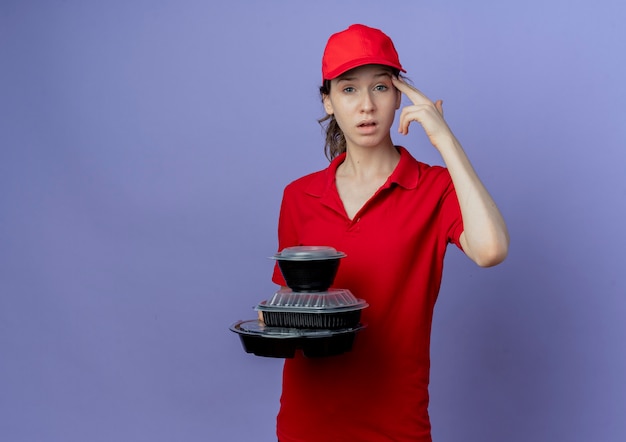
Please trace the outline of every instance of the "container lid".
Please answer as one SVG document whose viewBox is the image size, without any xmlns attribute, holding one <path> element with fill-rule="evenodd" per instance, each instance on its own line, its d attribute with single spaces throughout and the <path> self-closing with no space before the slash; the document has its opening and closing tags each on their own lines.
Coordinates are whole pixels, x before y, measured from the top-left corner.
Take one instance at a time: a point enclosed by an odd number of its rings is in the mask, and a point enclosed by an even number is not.
<svg viewBox="0 0 626 442">
<path fill-rule="evenodd" d="M 296 246 L 285 248 L 271 258 L 279 260 L 300 260 L 304 261 L 309 260 L 317 260 L 343 258 L 347 255 L 345 253 L 337 251 L 335 248 L 326 246 Z"/>
<path fill-rule="evenodd" d="M 332 311 L 346 311 L 362 309 L 368 306 L 367 302 L 361 299 L 357 299 L 348 289 L 330 289 L 324 292 L 294 292 L 290 289 L 284 288 L 277 291 L 269 300 L 261 302 L 255 309 L 265 311 L 288 311 L 293 312 L 300 311 L 304 312 L 319 311 L 327 312 Z"/>
<path fill-rule="evenodd" d="M 353 327 L 341 329 L 310 329 L 283 327 L 268 326 L 257 319 L 252 320 L 238 321 L 230 327 L 230 330 L 239 334 L 247 335 L 260 336 L 267 338 L 281 339 L 300 338 L 316 338 L 332 336 L 359 331 L 365 327 L 362 323 Z"/>
</svg>

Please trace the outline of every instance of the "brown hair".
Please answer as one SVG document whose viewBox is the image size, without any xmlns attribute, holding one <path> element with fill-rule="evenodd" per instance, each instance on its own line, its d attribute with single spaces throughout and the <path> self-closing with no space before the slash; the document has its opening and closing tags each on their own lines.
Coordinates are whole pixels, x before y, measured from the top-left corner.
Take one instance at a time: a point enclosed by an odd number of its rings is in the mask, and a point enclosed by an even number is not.
<svg viewBox="0 0 626 442">
<path fill-rule="evenodd" d="M 327 114 L 317 122 L 325 129 L 325 144 L 324 151 L 326 158 L 330 161 L 342 153 L 346 151 L 346 143 L 344 135 L 333 114 Z M 322 99 L 330 93 L 331 80 L 324 80 L 322 86 L 320 86 L 320 94 Z"/>
<path fill-rule="evenodd" d="M 335 115 L 327 114 L 324 117 L 319 119 L 318 122 L 325 130 L 325 143 L 324 152 L 327 159 L 331 161 L 336 157 L 346 151 L 346 142 L 345 137 L 334 116 Z M 331 80 L 324 80 L 319 89 L 322 100 L 326 96 L 330 94 L 331 84 Z M 404 78 L 406 78 L 401 75 L 399 70 L 395 68 L 391 68 L 394 76 Z"/>
</svg>

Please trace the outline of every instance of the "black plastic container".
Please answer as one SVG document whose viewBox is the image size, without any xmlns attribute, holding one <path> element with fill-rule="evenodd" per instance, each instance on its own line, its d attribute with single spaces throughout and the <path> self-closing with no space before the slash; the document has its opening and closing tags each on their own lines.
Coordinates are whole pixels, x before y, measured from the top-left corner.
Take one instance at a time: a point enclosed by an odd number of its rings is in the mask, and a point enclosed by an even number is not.
<svg viewBox="0 0 626 442">
<path fill-rule="evenodd" d="M 297 292 L 319 292 L 327 290 L 332 284 L 337 273 L 341 258 L 347 256 L 343 253 L 337 251 L 333 248 L 324 246 L 297 246 L 283 249 L 281 252 L 272 257 L 278 261 L 279 267 L 288 287 Z"/>
<path fill-rule="evenodd" d="M 369 305 L 363 299 L 357 299 L 348 289 L 333 289 L 323 292 L 308 293 L 296 292 L 289 289 L 280 289 L 267 301 L 261 302 L 255 309 L 261 312 L 266 326 L 320 329 L 338 329 L 354 327 L 359 323 L 361 316 L 361 311 Z"/>
<path fill-rule="evenodd" d="M 358 324 L 361 316 L 361 310 L 354 310 L 342 312 L 301 312 L 279 311 L 267 311 L 262 311 L 263 320 L 268 326 L 321 329 L 339 329 L 353 327 Z"/>
<path fill-rule="evenodd" d="M 232 325 L 230 329 L 239 335 L 244 351 L 263 357 L 286 358 L 293 358 L 297 351 L 302 351 L 304 356 L 312 358 L 334 356 L 342 354 L 352 350 L 356 333 L 363 329 L 363 325 L 359 324 L 355 327 L 337 330 L 312 330 L 281 327 L 270 327 L 257 320 L 250 320 L 246 321 L 240 321 Z"/>
<path fill-rule="evenodd" d="M 339 265 L 339 258 L 332 259 L 301 261 L 278 260 L 279 267 L 288 287 L 295 291 L 302 292 L 319 292 L 327 290 L 332 284 L 336 275 Z"/>
</svg>

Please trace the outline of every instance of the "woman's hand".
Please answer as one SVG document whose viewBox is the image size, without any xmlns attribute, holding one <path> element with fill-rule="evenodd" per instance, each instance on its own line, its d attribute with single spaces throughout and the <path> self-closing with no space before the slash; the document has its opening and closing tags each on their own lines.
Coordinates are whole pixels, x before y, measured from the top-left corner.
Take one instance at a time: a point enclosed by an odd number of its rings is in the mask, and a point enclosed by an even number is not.
<svg viewBox="0 0 626 442">
<path fill-rule="evenodd" d="M 406 135 L 409 131 L 409 126 L 411 122 L 416 121 L 421 124 L 432 144 L 438 149 L 444 141 L 449 141 L 453 136 L 449 127 L 443 117 L 443 104 L 442 100 L 438 100 L 434 103 L 421 92 L 417 89 L 399 78 L 392 77 L 392 81 L 395 87 L 409 98 L 413 105 L 404 107 L 401 112 L 399 122 L 399 133 Z"/>
</svg>

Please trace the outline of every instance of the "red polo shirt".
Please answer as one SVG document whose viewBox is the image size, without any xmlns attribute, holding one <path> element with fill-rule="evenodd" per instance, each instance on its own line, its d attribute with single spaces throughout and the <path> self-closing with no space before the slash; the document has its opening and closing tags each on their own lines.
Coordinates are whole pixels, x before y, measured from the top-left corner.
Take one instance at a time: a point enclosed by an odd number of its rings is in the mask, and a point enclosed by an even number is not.
<svg viewBox="0 0 626 442">
<path fill-rule="evenodd" d="M 355 296 L 366 300 L 371 305 L 362 313 L 362 321 L 368 327 L 357 335 L 353 350 L 343 355 L 325 358 L 306 358 L 301 355 L 285 361 L 280 412 L 277 421 L 277 433 L 281 442 L 326 441 L 430 441 L 430 426 L 428 414 L 429 348 L 433 310 L 440 286 L 445 252 L 449 241 L 458 245 L 463 226 L 458 201 L 447 169 L 418 162 L 405 149 L 400 147 L 401 159 L 386 182 L 351 221 L 348 217 L 335 187 L 335 173 L 345 154 L 334 159 L 327 169 L 300 178 L 285 188 L 278 227 L 280 249 L 297 245 L 320 245 L 331 246 L 348 254 L 341 262 L 333 287 L 350 289 Z M 286 285 L 277 266 L 272 279 L 276 284 Z"/>
</svg>

